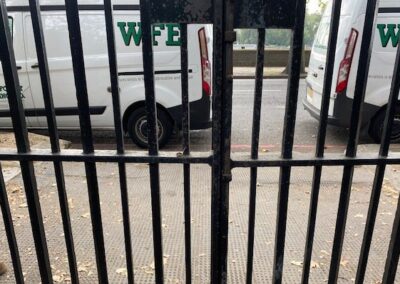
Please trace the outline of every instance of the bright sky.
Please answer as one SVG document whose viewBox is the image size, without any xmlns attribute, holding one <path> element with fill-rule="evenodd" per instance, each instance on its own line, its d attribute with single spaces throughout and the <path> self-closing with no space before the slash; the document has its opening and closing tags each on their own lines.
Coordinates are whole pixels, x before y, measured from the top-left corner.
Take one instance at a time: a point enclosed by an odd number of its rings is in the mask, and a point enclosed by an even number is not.
<svg viewBox="0 0 400 284">
<path fill-rule="evenodd" d="M 307 10 L 311 13 L 316 12 L 320 10 L 319 5 L 319 1 L 317 0 L 309 0 L 309 2 L 307 4 Z"/>
</svg>

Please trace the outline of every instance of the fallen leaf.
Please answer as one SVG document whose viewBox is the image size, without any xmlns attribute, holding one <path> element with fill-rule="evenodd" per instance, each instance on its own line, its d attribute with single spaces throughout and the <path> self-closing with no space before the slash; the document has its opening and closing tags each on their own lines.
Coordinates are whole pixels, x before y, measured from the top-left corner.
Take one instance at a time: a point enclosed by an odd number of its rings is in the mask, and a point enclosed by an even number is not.
<svg viewBox="0 0 400 284">
<path fill-rule="evenodd" d="M 117 274 L 127 275 L 127 269 L 125 268 L 118 268 L 116 271 Z"/>
<path fill-rule="evenodd" d="M 53 281 L 57 283 L 59 283 L 63 282 L 64 278 L 62 275 L 53 275 Z"/>
<path fill-rule="evenodd" d="M 349 262 L 348 260 L 341 260 L 340 265 L 344 267 L 346 267 Z"/>
<path fill-rule="evenodd" d="M 83 218 L 89 218 L 90 217 L 90 213 L 86 213 L 80 216 Z"/>
<path fill-rule="evenodd" d="M 303 264 L 303 262 L 299 261 L 291 261 L 291 264 L 297 266 L 302 266 Z"/>
<path fill-rule="evenodd" d="M 315 262 L 316 261 L 311 261 L 311 268 L 319 268 L 320 267 L 319 263 Z"/>
<path fill-rule="evenodd" d="M 84 266 L 82 265 L 78 267 L 78 272 L 88 272 L 87 268 Z"/>
</svg>

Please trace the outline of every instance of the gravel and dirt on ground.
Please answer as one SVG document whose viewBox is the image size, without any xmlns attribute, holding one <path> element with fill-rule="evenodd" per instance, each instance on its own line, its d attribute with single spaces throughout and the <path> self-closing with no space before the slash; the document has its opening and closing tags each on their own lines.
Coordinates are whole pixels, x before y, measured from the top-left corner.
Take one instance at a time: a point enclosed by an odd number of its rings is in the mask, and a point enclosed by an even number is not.
<svg viewBox="0 0 400 284">
<path fill-rule="evenodd" d="M 185 283 L 185 274 L 183 178 L 182 165 L 160 165 L 160 175 L 165 276 L 166 283 Z M 152 228 L 151 193 L 149 182 L 149 169 L 147 164 L 128 164 L 127 169 L 135 278 L 136 283 L 154 283 L 154 270 Z M 85 168 L 82 163 L 64 162 L 64 168 L 67 193 L 79 273 L 82 283 L 97 283 L 97 274 Z M 126 283 L 126 265 L 120 191 L 117 164 L 97 163 L 98 176 L 109 280 L 113 283 Z M 258 172 L 255 238 L 254 283 L 271 283 L 276 225 L 277 201 L 279 193 L 279 168 L 260 168 Z M 289 199 L 284 267 L 284 283 L 299 283 L 301 274 L 313 172 L 313 167 L 293 167 Z M 191 165 L 191 218 L 193 283 L 209 283 L 210 259 L 211 193 L 211 168 L 207 165 Z M 54 282 L 59 283 L 70 283 L 67 255 L 53 164 L 48 162 L 35 162 L 35 169 Z M 322 283 L 327 280 L 339 197 L 343 167 L 324 167 L 319 202 L 310 283 Z M 246 268 L 250 173 L 249 169 L 233 169 L 233 182 L 230 186 L 229 223 L 228 283 L 245 283 Z M 350 283 L 354 281 L 368 209 L 375 168 L 370 166 L 355 167 L 355 171 L 338 283 Z M 397 207 L 400 185 L 398 178 L 399 167 L 390 166 L 387 170 L 383 188 L 365 283 L 380 283 L 384 267 L 393 222 Z M 7 182 L 7 191 L 12 212 L 24 274 L 27 283 L 40 283 L 40 278 L 27 205 L 21 175 L 17 175 Z M 3 222 L 0 217 L 0 258 L 12 267 Z M 12 271 L 0 278 L 0 283 L 15 283 Z M 375 152 L 377 148 L 360 147 L 360 152 Z M 6 147 L 12 146 L 12 138 L 2 138 L 9 143 Z M 40 136 L 31 140 L 42 141 Z M 274 153 L 261 153 L 260 155 L 271 155 Z"/>
</svg>

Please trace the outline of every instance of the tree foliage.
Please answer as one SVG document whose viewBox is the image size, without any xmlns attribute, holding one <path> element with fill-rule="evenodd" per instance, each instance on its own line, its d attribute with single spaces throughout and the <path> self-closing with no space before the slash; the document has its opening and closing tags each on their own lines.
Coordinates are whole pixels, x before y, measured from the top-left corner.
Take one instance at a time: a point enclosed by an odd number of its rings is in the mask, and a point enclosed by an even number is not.
<svg viewBox="0 0 400 284">
<path fill-rule="evenodd" d="M 319 0 L 320 11 L 315 11 L 312 13 L 307 13 L 305 21 L 304 36 L 304 43 L 306 47 L 311 47 L 318 29 L 321 18 L 326 5 L 326 0 Z M 290 46 L 290 31 L 282 29 L 267 29 L 266 34 L 266 42 L 267 46 L 282 47 L 286 47 Z M 257 44 L 257 30 L 242 29 L 237 31 L 237 44 Z"/>
</svg>

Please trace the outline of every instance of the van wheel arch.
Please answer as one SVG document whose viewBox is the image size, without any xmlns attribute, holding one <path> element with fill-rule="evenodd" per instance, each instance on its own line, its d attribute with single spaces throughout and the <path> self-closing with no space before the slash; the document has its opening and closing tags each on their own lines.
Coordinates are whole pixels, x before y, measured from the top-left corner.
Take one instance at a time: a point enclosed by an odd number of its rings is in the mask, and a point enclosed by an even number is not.
<svg viewBox="0 0 400 284">
<path fill-rule="evenodd" d="M 381 107 L 374 115 L 370 121 L 368 125 L 368 133 L 373 140 L 377 143 L 380 143 L 381 141 L 382 130 L 383 126 L 384 120 L 386 116 L 387 107 L 388 105 L 386 104 Z M 396 105 L 396 115 L 399 115 L 400 111 L 400 100 L 397 100 Z M 392 142 L 396 142 L 400 141 L 400 133 L 399 135 L 395 135 L 395 137 L 392 137 L 391 140 Z"/>
<path fill-rule="evenodd" d="M 140 101 L 130 105 L 125 111 L 123 115 L 122 121 L 123 127 L 125 134 L 128 134 L 128 121 L 131 114 L 136 110 L 142 107 L 145 107 L 145 101 Z M 174 126 L 175 126 L 175 122 L 168 110 L 165 107 L 158 103 L 156 103 L 157 108 L 163 110 L 169 117 Z"/>
</svg>

